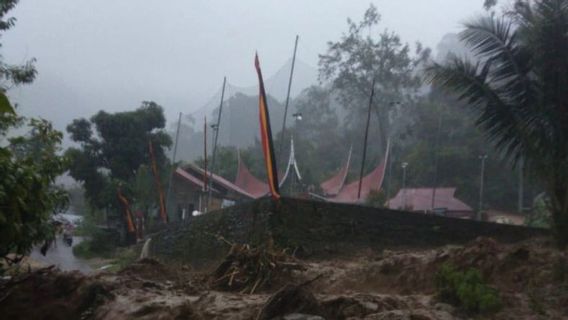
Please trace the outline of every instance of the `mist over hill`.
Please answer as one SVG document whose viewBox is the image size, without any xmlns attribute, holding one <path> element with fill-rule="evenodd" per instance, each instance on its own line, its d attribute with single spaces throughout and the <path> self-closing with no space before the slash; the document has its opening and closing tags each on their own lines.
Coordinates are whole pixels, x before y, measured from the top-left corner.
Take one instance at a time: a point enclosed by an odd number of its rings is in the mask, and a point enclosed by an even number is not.
<svg viewBox="0 0 568 320">
<path fill-rule="evenodd" d="M 258 84 L 244 87 L 232 84 L 228 78 L 225 91 L 224 102 L 218 144 L 224 146 L 233 146 L 239 148 L 243 148 L 253 145 L 259 137 L 258 112 Z M 194 112 L 184 117 L 178 145 L 178 159 L 187 161 L 191 161 L 203 155 L 203 126 L 204 118 L 207 117 L 208 124 L 216 123 L 221 96 L 221 87 L 210 99 L 206 104 Z M 273 134 L 278 134 L 281 130 L 284 114 L 284 108 L 292 62 L 290 58 L 275 74 L 265 79 L 265 86 L 268 96 L 268 103 Z M 317 69 L 297 59 L 295 64 L 294 75 L 291 90 L 291 101 L 288 116 L 290 117 L 295 112 L 293 99 L 301 95 L 302 91 L 311 86 L 317 84 Z M 213 134 L 210 130 L 207 144 L 212 147 Z M 176 124 L 172 122 L 170 126 L 170 132 L 174 137 Z"/>
<path fill-rule="evenodd" d="M 292 59 L 288 59 L 285 64 L 276 71 L 273 75 L 268 77 L 264 73 L 265 83 L 265 88 L 268 95 L 277 100 L 281 104 L 285 103 L 291 67 L 292 67 Z M 317 69 L 296 58 L 293 80 L 291 90 L 291 98 L 293 99 L 305 89 L 312 85 L 317 84 L 318 73 Z M 210 98 L 206 104 L 190 114 L 196 120 L 200 121 L 206 116 L 210 118 L 219 106 L 221 95 L 221 83 L 216 93 Z M 230 77 L 228 77 L 224 99 L 225 101 L 239 94 L 251 96 L 258 96 L 258 84 L 254 84 L 250 86 L 239 86 L 232 83 Z M 229 107 L 223 112 L 228 111 Z"/>
</svg>

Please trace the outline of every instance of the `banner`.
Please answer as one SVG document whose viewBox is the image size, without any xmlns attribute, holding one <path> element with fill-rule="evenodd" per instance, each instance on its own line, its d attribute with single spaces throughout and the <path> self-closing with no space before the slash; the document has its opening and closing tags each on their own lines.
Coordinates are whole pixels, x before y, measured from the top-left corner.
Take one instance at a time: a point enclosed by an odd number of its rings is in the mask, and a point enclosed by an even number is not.
<svg viewBox="0 0 568 320">
<path fill-rule="evenodd" d="M 278 176 L 273 144 L 269 113 L 266 96 L 258 55 L 255 53 L 255 66 L 259 81 L 259 109 L 260 131 L 262 147 L 266 166 L 269 188 L 271 194 L 274 199 L 280 199 Z"/>
</svg>

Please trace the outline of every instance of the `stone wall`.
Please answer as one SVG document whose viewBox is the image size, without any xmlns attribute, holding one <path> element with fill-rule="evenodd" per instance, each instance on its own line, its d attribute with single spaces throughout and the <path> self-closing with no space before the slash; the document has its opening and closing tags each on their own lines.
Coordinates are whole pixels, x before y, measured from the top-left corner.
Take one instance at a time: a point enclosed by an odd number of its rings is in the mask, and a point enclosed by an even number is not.
<svg viewBox="0 0 568 320">
<path fill-rule="evenodd" d="M 170 225 L 168 229 L 152 238 L 152 254 L 156 257 L 171 261 L 191 264 L 198 267 L 214 263 L 226 254 L 229 246 L 223 239 L 231 242 L 256 244 L 265 243 L 271 238 L 276 246 L 293 249 L 299 254 L 309 256 L 317 256 L 349 254 L 355 250 L 390 248 L 395 247 L 430 247 L 448 244 L 457 244 L 466 242 L 481 236 L 492 237 L 502 242 L 513 242 L 540 235 L 546 235 L 545 230 L 441 217 L 415 213 L 342 204 L 327 203 L 315 201 L 284 198 L 276 202 L 266 199 L 259 200 L 206 214 L 195 218 L 183 225 Z"/>
</svg>

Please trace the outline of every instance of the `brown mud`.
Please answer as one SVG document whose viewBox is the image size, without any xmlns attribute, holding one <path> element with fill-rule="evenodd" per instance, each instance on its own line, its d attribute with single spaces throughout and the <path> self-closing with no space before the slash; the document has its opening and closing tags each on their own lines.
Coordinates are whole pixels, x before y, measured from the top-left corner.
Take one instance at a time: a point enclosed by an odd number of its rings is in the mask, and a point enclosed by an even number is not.
<svg viewBox="0 0 568 320">
<path fill-rule="evenodd" d="M 172 266 L 150 259 L 143 259 L 116 273 L 103 272 L 87 276 L 72 272 L 61 272 L 52 268 L 24 272 L 8 281 L 0 282 L 0 314 L 2 319 L 311 319 L 469 319 L 474 317 L 463 313 L 460 309 L 441 302 L 436 295 L 434 276 L 443 263 L 450 263 L 461 269 L 475 267 L 480 271 L 489 284 L 499 290 L 504 308 L 496 314 L 476 317 L 480 319 L 568 319 L 568 251 L 557 251 L 546 239 L 535 239 L 513 244 L 501 244 L 489 238 L 480 238 L 463 246 L 446 246 L 427 250 L 373 251 L 361 252 L 350 257 L 320 260 L 299 260 L 286 258 L 280 253 L 273 256 L 261 251 L 235 249 L 219 267 L 208 272 L 197 272 L 188 266 Z M 231 274 L 239 284 L 238 288 L 228 287 Z M 294 268 L 278 268 L 279 262 Z"/>
</svg>

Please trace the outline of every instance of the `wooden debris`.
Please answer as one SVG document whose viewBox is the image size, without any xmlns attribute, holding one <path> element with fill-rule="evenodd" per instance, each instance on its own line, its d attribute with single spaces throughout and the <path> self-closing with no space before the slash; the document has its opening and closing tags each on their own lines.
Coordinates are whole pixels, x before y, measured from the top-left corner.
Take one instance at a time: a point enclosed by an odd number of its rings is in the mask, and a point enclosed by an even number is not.
<svg viewBox="0 0 568 320">
<path fill-rule="evenodd" d="M 211 283 L 213 287 L 221 290 L 232 291 L 237 291 L 241 293 L 252 294 L 264 288 L 269 287 L 273 280 L 278 277 L 284 276 L 295 270 L 303 271 L 307 269 L 283 250 L 277 250 L 271 247 L 264 247 L 254 248 L 246 244 L 232 244 L 229 252 L 222 263 L 217 268 L 213 273 Z"/>
</svg>

